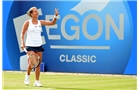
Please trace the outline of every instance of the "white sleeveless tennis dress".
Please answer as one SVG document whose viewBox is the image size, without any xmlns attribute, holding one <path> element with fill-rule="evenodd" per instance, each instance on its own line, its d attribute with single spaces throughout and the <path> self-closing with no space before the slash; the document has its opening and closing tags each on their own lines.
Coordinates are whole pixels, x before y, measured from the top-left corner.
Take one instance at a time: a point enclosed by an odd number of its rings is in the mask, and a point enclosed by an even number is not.
<svg viewBox="0 0 140 90">
<path fill-rule="evenodd" d="M 34 24 L 32 23 L 32 19 L 29 20 L 29 25 L 27 31 L 27 36 L 25 46 L 38 47 L 42 45 L 42 41 L 41 34 L 42 29 L 40 21 L 38 19 L 38 24 Z"/>
</svg>

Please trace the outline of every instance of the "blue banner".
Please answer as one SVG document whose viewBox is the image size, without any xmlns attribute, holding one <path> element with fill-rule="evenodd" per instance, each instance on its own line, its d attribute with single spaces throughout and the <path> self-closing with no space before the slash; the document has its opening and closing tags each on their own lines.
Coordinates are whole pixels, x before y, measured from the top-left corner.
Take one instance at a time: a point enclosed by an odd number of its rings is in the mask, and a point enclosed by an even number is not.
<svg viewBox="0 0 140 90">
<path fill-rule="evenodd" d="M 27 14 L 28 9 L 33 6 L 37 7 L 39 14 L 39 20 L 43 19 L 48 21 L 53 19 L 54 13 L 54 8 L 59 8 L 59 14 L 58 19 L 55 25 L 51 26 L 43 26 L 41 35 L 43 40 L 43 47 L 45 50 L 43 53 L 43 61 L 45 64 L 45 71 L 58 72 L 66 72 L 87 73 L 110 74 L 137 74 L 137 1 L 109 0 L 99 1 L 101 0 L 79 0 L 75 1 L 59 0 L 50 1 L 46 0 L 40 1 L 29 1 L 3 1 L 3 70 L 24 70 L 27 64 L 27 57 L 24 51 L 20 47 L 20 36 L 23 24 L 26 20 L 30 19 Z"/>
</svg>

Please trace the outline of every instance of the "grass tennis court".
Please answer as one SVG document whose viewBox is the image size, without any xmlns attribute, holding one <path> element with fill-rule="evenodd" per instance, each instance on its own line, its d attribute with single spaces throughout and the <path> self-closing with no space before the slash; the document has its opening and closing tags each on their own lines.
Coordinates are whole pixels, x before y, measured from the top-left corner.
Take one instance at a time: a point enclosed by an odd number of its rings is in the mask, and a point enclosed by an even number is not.
<svg viewBox="0 0 140 90">
<path fill-rule="evenodd" d="M 82 74 L 60 73 L 41 73 L 40 81 L 43 86 L 44 87 L 34 87 L 33 84 L 35 79 L 35 75 L 32 71 L 30 79 L 30 85 L 26 86 L 23 82 L 25 74 L 25 72 L 11 72 L 3 71 L 3 80 L 2 82 L 3 86 L 3 90 L 9 89 L 10 90 L 15 90 L 13 89 L 20 90 L 55 90 L 136 90 L 137 88 L 137 80 L 136 76 L 131 76 L 113 75 L 105 75 L 87 74 Z"/>
</svg>

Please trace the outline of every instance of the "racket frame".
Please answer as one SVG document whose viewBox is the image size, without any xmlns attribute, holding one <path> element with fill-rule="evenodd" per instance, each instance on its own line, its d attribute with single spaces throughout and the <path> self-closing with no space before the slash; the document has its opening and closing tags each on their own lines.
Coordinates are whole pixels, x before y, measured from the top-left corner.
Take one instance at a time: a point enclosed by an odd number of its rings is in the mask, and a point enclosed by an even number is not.
<svg viewBox="0 0 140 90">
<path fill-rule="evenodd" d="M 38 65 L 37 65 L 34 67 L 32 68 L 31 66 L 32 69 L 37 68 L 40 64 L 40 58 L 37 54 L 39 62 Z M 28 52 L 25 47 L 24 50 L 26 53 Z M 28 62 L 29 64 L 29 61 Z"/>
</svg>

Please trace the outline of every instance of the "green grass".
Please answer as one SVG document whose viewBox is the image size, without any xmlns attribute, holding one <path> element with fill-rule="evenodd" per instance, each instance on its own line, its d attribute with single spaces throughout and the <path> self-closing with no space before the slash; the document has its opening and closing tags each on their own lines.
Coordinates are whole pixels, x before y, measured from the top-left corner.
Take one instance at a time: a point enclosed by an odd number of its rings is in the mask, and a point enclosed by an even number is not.
<svg viewBox="0 0 140 90">
<path fill-rule="evenodd" d="M 94 75 L 88 74 L 90 75 L 84 74 L 86 75 L 76 74 L 69 74 L 51 73 L 41 73 L 40 81 L 43 86 L 44 87 L 34 87 L 33 84 L 35 80 L 35 74 L 33 73 L 31 73 L 30 81 L 30 85 L 24 85 L 23 80 L 24 80 L 25 72 L 7 72 L 3 71 L 3 90 L 8 90 L 6 89 L 12 90 L 16 89 L 17 90 L 52 90 L 136 90 L 137 84 L 136 80 L 137 82 L 136 76 L 123 76 L 105 75 Z"/>
</svg>

